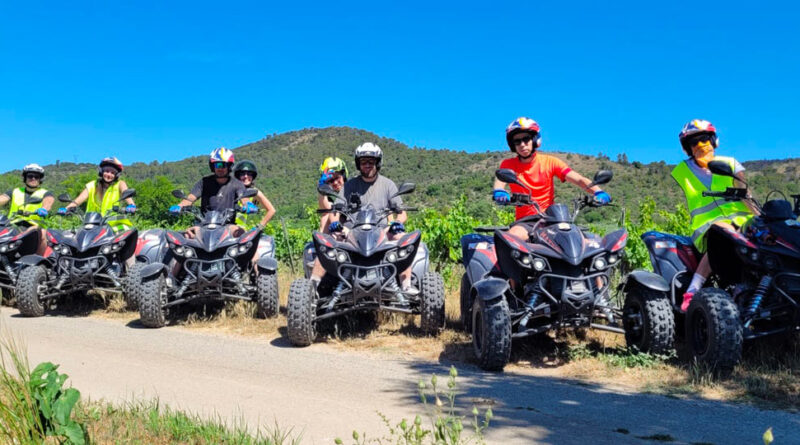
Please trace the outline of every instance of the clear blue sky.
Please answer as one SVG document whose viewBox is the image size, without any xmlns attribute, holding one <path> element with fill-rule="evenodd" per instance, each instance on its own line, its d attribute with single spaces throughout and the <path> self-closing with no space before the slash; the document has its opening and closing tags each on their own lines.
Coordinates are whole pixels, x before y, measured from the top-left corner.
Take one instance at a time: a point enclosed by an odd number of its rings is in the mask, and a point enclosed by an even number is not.
<svg viewBox="0 0 800 445">
<path fill-rule="evenodd" d="M 504 126 L 517 115 L 528 115 L 541 123 L 545 150 L 564 150 L 589 154 L 626 152 L 631 160 L 677 162 L 681 156 L 676 134 L 689 118 L 706 118 L 719 128 L 721 152 L 745 160 L 800 156 L 800 40 L 798 3 L 738 2 L 613 2 L 550 2 L 557 5 L 485 2 L 298 2 L 296 7 L 266 2 L 102 2 L 45 2 L 33 1 L 0 3 L 0 150 L 6 157 L 0 171 L 18 168 L 29 162 L 50 163 L 56 160 L 91 162 L 111 153 L 125 162 L 178 159 L 207 152 L 217 146 L 236 147 L 271 134 L 304 128 L 347 124 L 413 145 L 471 151 L 505 149 Z"/>
</svg>

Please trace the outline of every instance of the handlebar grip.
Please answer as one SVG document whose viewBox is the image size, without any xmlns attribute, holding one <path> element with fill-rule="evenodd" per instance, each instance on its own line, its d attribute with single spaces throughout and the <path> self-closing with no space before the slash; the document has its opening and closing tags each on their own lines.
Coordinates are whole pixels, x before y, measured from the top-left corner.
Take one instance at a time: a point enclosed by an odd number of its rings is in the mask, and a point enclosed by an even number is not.
<svg viewBox="0 0 800 445">
<path fill-rule="evenodd" d="M 703 191 L 702 194 L 703 197 L 723 197 L 727 196 L 725 192 L 717 192 L 707 191 Z"/>
</svg>

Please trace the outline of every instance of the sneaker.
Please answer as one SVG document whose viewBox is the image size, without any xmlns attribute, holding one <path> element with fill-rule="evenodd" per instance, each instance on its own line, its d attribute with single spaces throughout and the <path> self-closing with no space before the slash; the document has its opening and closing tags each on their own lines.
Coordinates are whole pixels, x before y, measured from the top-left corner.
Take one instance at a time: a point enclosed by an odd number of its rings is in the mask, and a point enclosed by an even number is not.
<svg viewBox="0 0 800 445">
<path fill-rule="evenodd" d="M 409 284 L 410 285 L 403 286 L 402 291 L 406 296 L 415 296 L 419 295 L 420 291 L 415 287 Z"/>
<path fill-rule="evenodd" d="M 683 294 L 683 301 L 681 305 L 681 311 L 685 313 L 687 311 L 695 292 L 687 292 Z"/>
</svg>

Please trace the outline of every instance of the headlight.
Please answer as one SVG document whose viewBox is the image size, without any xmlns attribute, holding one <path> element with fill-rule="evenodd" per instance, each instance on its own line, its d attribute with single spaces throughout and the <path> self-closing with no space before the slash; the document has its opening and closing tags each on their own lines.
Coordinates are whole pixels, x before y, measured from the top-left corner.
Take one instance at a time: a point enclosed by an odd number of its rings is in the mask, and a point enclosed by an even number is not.
<svg viewBox="0 0 800 445">
<path fill-rule="evenodd" d="M 593 261 L 593 265 L 595 269 L 600 270 L 606 268 L 608 264 L 604 257 L 598 257 Z"/>
<path fill-rule="evenodd" d="M 398 257 L 397 253 L 393 250 L 387 253 L 385 258 L 387 262 L 393 263 L 397 261 Z"/>
<path fill-rule="evenodd" d="M 64 255 L 70 255 L 71 253 L 71 251 L 69 247 L 65 245 L 59 245 L 61 246 L 57 246 L 53 249 L 55 250 L 61 254 Z"/>
<path fill-rule="evenodd" d="M 8 251 L 8 247 L 10 247 L 6 244 L 0 246 L 0 253 L 4 253 Z"/>
<path fill-rule="evenodd" d="M 105 245 L 101 250 L 102 253 L 104 254 L 108 254 L 110 253 L 112 249 L 110 245 Z"/>
<path fill-rule="evenodd" d="M 398 255 L 399 259 L 403 259 L 409 256 L 413 250 L 412 246 L 407 246 L 409 247 L 405 247 L 398 250 Z"/>
<path fill-rule="evenodd" d="M 235 257 L 239 255 L 239 251 L 238 246 L 231 246 L 227 251 L 227 255 L 231 257 Z"/>
<path fill-rule="evenodd" d="M 545 269 L 547 265 L 545 260 L 540 258 L 535 258 L 533 261 L 533 268 L 537 271 L 541 271 Z"/>
<path fill-rule="evenodd" d="M 324 252 L 325 256 L 329 258 L 330 259 L 332 259 L 336 257 L 336 250 L 334 249 L 329 249 Z"/>
<path fill-rule="evenodd" d="M 608 258 L 608 264 L 612 265 L 616 263 L 619 259 L 618 255 L 616 254 L 610 254 Z"/>
<path fill-rule="evenodd" d="M 193 249 L 189 247 L 185 247 L 187 248 L 184 248 L 184 255 L 186 258 L 190 258 L 195 256 L 195 253 Z"/>
<path fill-rule="evenodd" d="M 346 252 L 340 251 L 339 251 L 336 256 L 336 258 L 337 262 L 342 263 L 349 261 L 349 257 Z"/>
</svg>

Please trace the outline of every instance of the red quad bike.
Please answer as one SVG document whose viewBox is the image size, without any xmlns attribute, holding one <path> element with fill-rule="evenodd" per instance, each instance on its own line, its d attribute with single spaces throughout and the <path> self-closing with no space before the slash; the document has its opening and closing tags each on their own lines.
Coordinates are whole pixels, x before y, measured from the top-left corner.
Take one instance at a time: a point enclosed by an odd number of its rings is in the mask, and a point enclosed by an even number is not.
<svg viewBox="0 0 800 445">
<path fill-rule="evenodd" d="M 750 200 L 762 213 L 750 222 L 743 233 L 712 226 L 707 234 L 707 252 L 713 272 L 707 283 L 715 284 L 696 292 L 685 314 L 680 311 L 682 296 L 688 287 L 701 257 L 690 238 L 652 231 L 641 235 L 649 251 L 654 272 L 634 271 L 626 278 L 623 289 L 626 294 L 623 317 L 627 343 L 644 351 L 659 351 L 672 346 L 673 333 L 683 340 L 692 358 L 722 373 L 730 371 L 741 359 L 743 342 L 770 335 L 791 333 L 800 329 L 800 226 L 796 218 L 800 213 L 800 195 L 793 195 L 795 208 L 785 199 L 768 200 L 761 208 L 755 200 Z M 723 192 L 703 192 L 703 195 L 725 200 L 746 200 L 747 188 L 730 188 Z M 733 176 L 730 166 L 723 162 L 711 161 L 708 168 L 715 174 Z"/>
<path fill-rule="evenodd" d="M 576 225 L 574 221 L 582 208 L 601 206 L 592 196 L 582 195 L 574 201 L 575 207 L 572 214 L 565 204 L 553 204 L 545 212 L 523 218 L 512 224 L 535 223 L 528 240 L 519 239 L 502 228 L 476 228 L 480 232 L 494 231 L 493 237 L 477 233 L 465 235 L 461 240 L 465 271 L 461 285 L 461 320 L 465 330 L 472 333 L 473 350 L 482 369 L 493 371 L 501 371 L 510 359 L 512 339 L 540 334 L 554 329 L 590 327 L 620 333 L 624 333 L 618 322 L 622 311 L 610 302 L 610 273 L 619 263 L 627 238 L 626 229 L 619 229 L 601 238 Z M 527 189 L 517 178 L 514 170 L 502 169 L 496 171 L 496 177 L 505 183 L 513 183 Z M 530 194 L 513 194 L 509 206 L 538 205 L 530 200 Z M 591 185 L 605 184 L 612 179 L 612 171 L 598 171 Z"/>
<path fill-rule="evenodd" d="M 165 326 L 170 308 L 184 303 L 229 300 L 255 301 L 260 316 L 272 317 L 278 314 L 278 297 L 277 266 L 271 239 L 265 241 L 258 228 L 254 228 L 237 237 L 232 235 L 228 226 L 233 222 L 236 209 L 209 210 L 203 214 L 196 207 L 185 207 L 183 211 L 194 215 L 199 226 L 193 239 L 186 238 L 182 232 L 166 231 L 163 239 L 160 232 L 152 232 L 149 241 L 146 237 L 140 249 L 142 257 L 136 274 L 135 295 L 138 302 L 141 322 L 146 327 L 159 328 Z M 251 189 L 245 191 L 238 199 L 254 197 L 257 190 Z M 184 194 L 176 189 L 172 194 L 179 199 L 184 199 Z M 258 251 L 264 252 L 255 262 L 258 273 L 252 265 Z M 159 243 L 165 238 L 169 251 L 164 250 Z"/>
<path fill-rule="evenodd" d="M 96 212 L 83 213 L 78 207 L 67 215 L 81 216 L 81 225 L 76 231 L 47 229 L 46 240 L 53 253 L 45 257 L 34 254 L 27 255 L 19 259 L 20 270 L 15 289 L 18 307 L 22 315 L 30 317 L 44 316 L 46 308 L 53 306 L 58 297 L 69 295 L 82 297 L 91 289 L 126 294 L 130 292 L 126 272 L 126 260 L 132 256 L 136 245 L 137 232 L 135 228 L 116 234 L 108 222 L 119 218 L 125 209 L 117 206 L 104 215 Z M 128 189 L 120 194 L 120 203 L 135 195 L 135 189 Z M 73 201 L 68 195 L 62 194 L 57 198 L 62 202 Z"/>
<path fill-rule="evenodd" d="M 0 215 L 0 289 L 2 293 L 2 300 L 7 302 L 12 299 L 14 290 L 17 284 L 19 271 L 21 266 L 17 261 L 27 255 L 35 254 L 38 249 L 41 231 L 37 229 L 28 231 L 24 228 L 16 226 L 16 220 L 11 220 L 5 215 Z M 41 198 L 26 197 L 25 205 L 34 204 L 41 202 Z M 36 214 L 19 210 L 15 215 L 22 216 L 28 216 Z"/>
<path fill-rule="evenodd" d="M 428 251 L 421 239 L 420 231 L 413 231 L 394 241 L 387 240 L 385 220 L 388 215 L 413 208 L 374 209 L 371 205 L 362 206 L 359 198 L 355 195 L 351 202 L 335 201 L 331 211 L 341 214 L 349 231 L 345 237 L 313 232 L 313 251 L 305 250 L 305 264 L 307 277 L 316 255 L 327 273 L 316 289 L 311 279 L 301 278 L 294 281 L 290 289 L 287 315 L 289 339 L 294 346 L 308 346 L 316 339 L 318 323 L 337 317 L 358 312 L 370 315 L 383 311 L 421 315 L 421 329 L 428 334 L 437 334 L 444 325 L 445 320 L 443 279 L 439 274 L 429 271 Z M 419 295 L 404 295 L 398 284 L 398 274 L 410 266 L 412 270 L 412 282 L 420 291 Z M 410 183 L 402 183 L 393 197 L 412 192 L 416 186 Z M 336 198 L 338 194 L 325 184 L 318 189 L 320 193 Z M 330 210 L 319 210 L 324 214 Z"/>
</svg>

